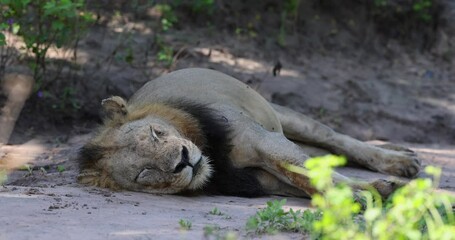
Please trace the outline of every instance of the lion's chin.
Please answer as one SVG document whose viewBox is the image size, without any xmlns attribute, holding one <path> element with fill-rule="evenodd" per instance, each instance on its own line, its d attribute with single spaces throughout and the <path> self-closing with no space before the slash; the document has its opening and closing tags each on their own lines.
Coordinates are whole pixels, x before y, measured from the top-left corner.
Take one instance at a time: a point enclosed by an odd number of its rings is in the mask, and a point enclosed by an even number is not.
<svg viewBox="0 0 455 240">
<path fill-rule="evenodd" d="M 203 156 L 199 162 L 197 163 L 197 167 L 193 168 L 193 176 L 191 181 L 188 186 L 189 191 L 190 190 L 194 190 L 201 189 L 208 181 L 212 174 L 212 168 L 207 157 Z"/>
</svg>

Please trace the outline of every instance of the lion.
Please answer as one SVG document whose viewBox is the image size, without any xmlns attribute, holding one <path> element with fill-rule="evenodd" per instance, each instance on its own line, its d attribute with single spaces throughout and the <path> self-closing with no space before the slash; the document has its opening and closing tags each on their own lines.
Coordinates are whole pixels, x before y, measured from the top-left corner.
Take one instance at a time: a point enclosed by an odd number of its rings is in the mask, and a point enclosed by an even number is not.
<svg viewBox="0 0 455 240">
<path fill-rule="evenodd" d="M 293 110 L 269 102 L 247 85 L 232 77 L 217 71 L 198 68 L 192 68 L 175 71 L 148 82 L 127 101 L 115 95 L 102 101 L 105 117 L 103 124 L 93 137 L 81 148 L 78 157 L 80 168 L 79 183 L 118 190 L 127 190 L 161 194 L 174 194 L 192 192 L 250 197 L 265 195 L 308 197 L 318 191 L 311 185 L 308 177 L 289 171 L 285 164 L 302 165 L 312 156 L 330 153 L 347 156 L 348 161 L 375 171 L 395 176 L 411 178 L 419 173 L 422 163 L 413 151 L 394 145 L 375 146 L 336 132 L 327 126 Z M 379 179 L 372 181 L 358 181 L 334 172 L 333 179 L 334 183 L 345 182 L 355 189 L 365 189 L 371 186 L 376 189 L 385 198 L 401 186 L 401 182 Z"/>
</svg>

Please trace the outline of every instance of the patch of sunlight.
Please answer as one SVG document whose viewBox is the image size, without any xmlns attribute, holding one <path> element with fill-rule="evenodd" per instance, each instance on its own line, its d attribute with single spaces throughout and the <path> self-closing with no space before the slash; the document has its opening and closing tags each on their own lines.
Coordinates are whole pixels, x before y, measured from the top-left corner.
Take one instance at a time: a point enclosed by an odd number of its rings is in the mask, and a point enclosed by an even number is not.
<svg viewBox="0 0 455 240">
<path fill-rule="evenodd" d="M 25 195 L 21 193 L 20 194 L 4 193 L 0 193 L 0 197 L 7 198 L 28 198 L 26 199 L 33 198 L 38 198 L 38 196 L 36 195 Z"/>
<path fill-rule="evenodd" d="M 228 65 L 236 68 L 240 68 L 242 70 L 247 72 L 251 72 L 266 71 L 271 68 L 271 66 L 267 66 L 260 62 L 253 60 L 245 58 L 239 58 L 234 56 L 230 53 L 226 51 L 222 51 L 215 49 L 205 48 L 199 47 L 194 49 L 194 51 L 202 54 L 209 57 L 209 61 L 215 63 L 219 63 Z"/>
<path fill-rule="evenodd" d="M 280 74 L 280 76 L 285 76 L 298 78 L 302 78 L 301 74 L 297 71 L 288 69 L 281 69 Z"/>
<path fill-rule="evenodd" d="M 156 19 L 160 19 L 163 15 L 163 11 L 160 10 L 159 7 L 155 6 L 147 9 L 147 14 L 148 16 Z"/>
<path fill-rule="evenodd" d="M 440 154 L 449 156 L 453 156 L 455 159 L 455 149 L 435 149 L 429 148 L 413 147 L 413 148 L 418 150 L 420 152 L 424 152 L 436 154 Z"/>
<path fill-rule="evenodd" d="M 56 59 L 70 61 L 73 59 L 74 55 L 74 49 L 70 48 L 60 47 L 62 48 L 57 48 L 56 46 L 52 46 L 48 51 L 46 57 L 50 59 Z M 78 49 L 77 52 L 77 58 L 76 63 L 79 64 L 83 64 L 88 62 L 89 60 L 90 55 L 86 52 L 81 50 L 82 49 Z"/>
<path fill-rule="evenodd" d="M 452 103 L 446 100 L 437 99 L 431 98 L 422 98 L 422 102 L 423 101 L 429 104 L 439 107 L 444 108 L 450 111 L 454 114 L 455 114 L 455 104 Z"/>
<path fill-rule="evenodd" d="M 6 45 L 7 47 L 11 47 L 19 51 L 23 54 L 27 53 L 26 52 L 26 46 L 22 38 L 7 31 L 6 31 L 1 32 L 5 35 L 6 41 Z"/>
<path fill-rule="evenodd" d="M 6 39 L 7 44 L 5 45 L 11 47 L 17 50 L 22 54 L 29 57 L 34 57 L 32 52 L 26 50 L 25 44 L 22 37 L 12 34 L 8 32 L 4 32 Z M 63 48 L 58 48 L 54 45 L 51 45 L 46 54 L 46 58 L 53 59 L 71 60 L 74 55 L 74 49 L 62 47 Z M 78 59 L 77 63 L 86 63 L 88 59 L 89 55 L 83 52 L 79 49 L 78 52 Z"/>
<path fill-rule="evenodd" d="M 41 144 L 35 140 L 33 140 L 21 145 L 5 145 L 0 148 L 0 169 L 10 171 L 22 166 L 25 164 L 33 162 L 37 156 L 45 152 L 45 147 Z"/>
<path fill-rule="evenodd" d="M 115 33 L 120 33 L 129 34 L 136 33 L 145 34 L 149 34 L 153 33 L 152 28 L 148 27 L 146 23 L 148 22 L 143 22 L 133 21 L 126 23 L 113 19 L 114 20 L 110 21 L 107 25 L 109 29 Z"/>
</svg>

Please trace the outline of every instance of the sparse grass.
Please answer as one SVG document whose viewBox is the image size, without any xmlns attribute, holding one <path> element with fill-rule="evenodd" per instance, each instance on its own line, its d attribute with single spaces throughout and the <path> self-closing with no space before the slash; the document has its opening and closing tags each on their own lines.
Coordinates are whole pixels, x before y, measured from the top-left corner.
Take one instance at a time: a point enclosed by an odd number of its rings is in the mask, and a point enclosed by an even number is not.
<svg viewBox="0 0 455 240">
<path fill-rule="evenodd" d="M 215 207 L 215 208 L 212 209 L 209 213 L 209 214 L 214 215 L 223 215 L 223 214 L 219 209 Z"/>
<path fill-rule="evenodd" d="M 183 219 L 180 219 L 179 221 L 180 229 L 183 230 L 190 230 L 192 227 L 192 225 L 191 221 Z"/>
<path fill-rule="evenodd" d="M 307 232 L 311 232 L 313 227 L 313 223 L 321 218 L 321 213 L 318 211 L 314 211 L 306 210 L 302 212 L 301 210 L 294 211 L 293 209 L 286 211 L 282 208 L 286 202 L 286 198 L 280 201 L 276 200 L 267 202 L 267 207 L 259 211 L 253 216 L 248 219 L 246 227 L 248 231 L 253 231 L 257 233 L 264 233 L 273 234 L 279 231 Z"/>
<path fill-rule="evenodd" d="M 33 170 L 33 166 L 32 166 L 28 164 L 25 164 L 21 166 L 17 169 L 19 170 L 22 171 L 26 171 L 29 173 L 27 174 L 32 174 Z"/>
</svg>

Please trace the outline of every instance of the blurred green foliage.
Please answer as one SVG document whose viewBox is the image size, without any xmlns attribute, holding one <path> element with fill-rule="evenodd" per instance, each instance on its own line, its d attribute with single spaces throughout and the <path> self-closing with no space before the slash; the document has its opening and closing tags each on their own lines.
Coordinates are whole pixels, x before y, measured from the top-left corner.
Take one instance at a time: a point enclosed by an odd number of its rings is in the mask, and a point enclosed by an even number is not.
<svg viewBox="0 0 455 240">
<path fill-rule="evenodd" d="M 178 19 L 171 5 L 167 4 L 159 4 L 155 6 L 157 10 L 161 13 L 161 26 L 163 31 L 166 31 L 173 27 L 178 21 Z"/>
<path fill-rule="evenodd" d="M 34 54 L 35 60 L 31 65 L 34 72 L 35 79 L 39 81 L 45 72 L 45 59 L 48 49 L 52 46 L 59 48 L 65 45 L 70 44 L 77 40 L 87 30 L 88 24 L 93 21 L 92 15 L 85 10 L 85 0 L 37 0 L 33 1 L 29 0 L 0 0 L 0 4 L 2 7 L 0 31 L 9 31 L 22 37 L 26 48 Z M 0 34 L 0 45 L 6 45 L 4 34 Z"/>
<path fill-rule="evenodd" d="M 429 22 L 432 20 L 431 11 L 431 10 L 434 5 L 433 0 L 412 0 L 407 2 L 403 2 L 406 4 L 402 5 L 395 3 L 395 1 L 387 0 L 374 0 L 374 6 L 380 9 L 381 12 L 385 8 L 394 8 L 396 13 L 406 12 L 410 12 L 412 16 L 413 15 L 414 15 L 419 19 L 425 22 Z M 406 6 L 410 7 L 407 10 L 405 6 Z"/>
<path fill-rule="evenodd" d="M 191 221 L 183 219 L 180 219 L 179 221 L 179 225 L 181 230 L 190 230 L 192 228 L 192 224 Z"/>
<path fill-rule="evenodd" d="M 192 11 L 196 13 L 204 13 L 209 15 L 213 14 L 214 9 L 215 5 L 215 0 L 192 0 L 191 7 L 192 5 Z"/>
<path fill-rule="evenodd" d="M 455 198 L 450 195 L 435 191 L 441 175 L 441 170 L 434 167 L 426 167 L 427 174 L 432 175 L 434 180 L 428 179 L 416 179 L 411 181 L 405 186 L 398 190 L 384 203 L 376 191 L 367 191 L 355 192 L 346 184 L 334 184 L 332 180 L 333 168 L 342 165 L 347 161 L 343 158 L 336 156 L 325 156 L 307 160 L 305 168 L 297 166 L 287 166 L 290 171 L 307 175 L 313 184 L 320 193 L 312 195 L 312 205 L 317 209 L 313 212 L 305 211 L 307 215 L 301 216 L 296 220 L 289 220 L 288 213 L 283 210 L 284 200 L 267 203 L 267 208 L 259 211 L 256 215 L 250 218 L 247 223 L 247 229 L 252 229 L 259 233 L 272 233 L 278 230 L 296 230 L 284 226 L 294 222 L 299 222 L 303 226 L 312 226 L 298 229 L 311 234 L 312 238 L 319 239 L 359 239 L 363 240 L 382 239 L 406 239 L 419 240 L 423 239 L 446 240 L 455 239 L 455 217 L 453 207 L 455 203 Z M 360 196 L 356 202 L 356 196 Z"/>
</svg>

